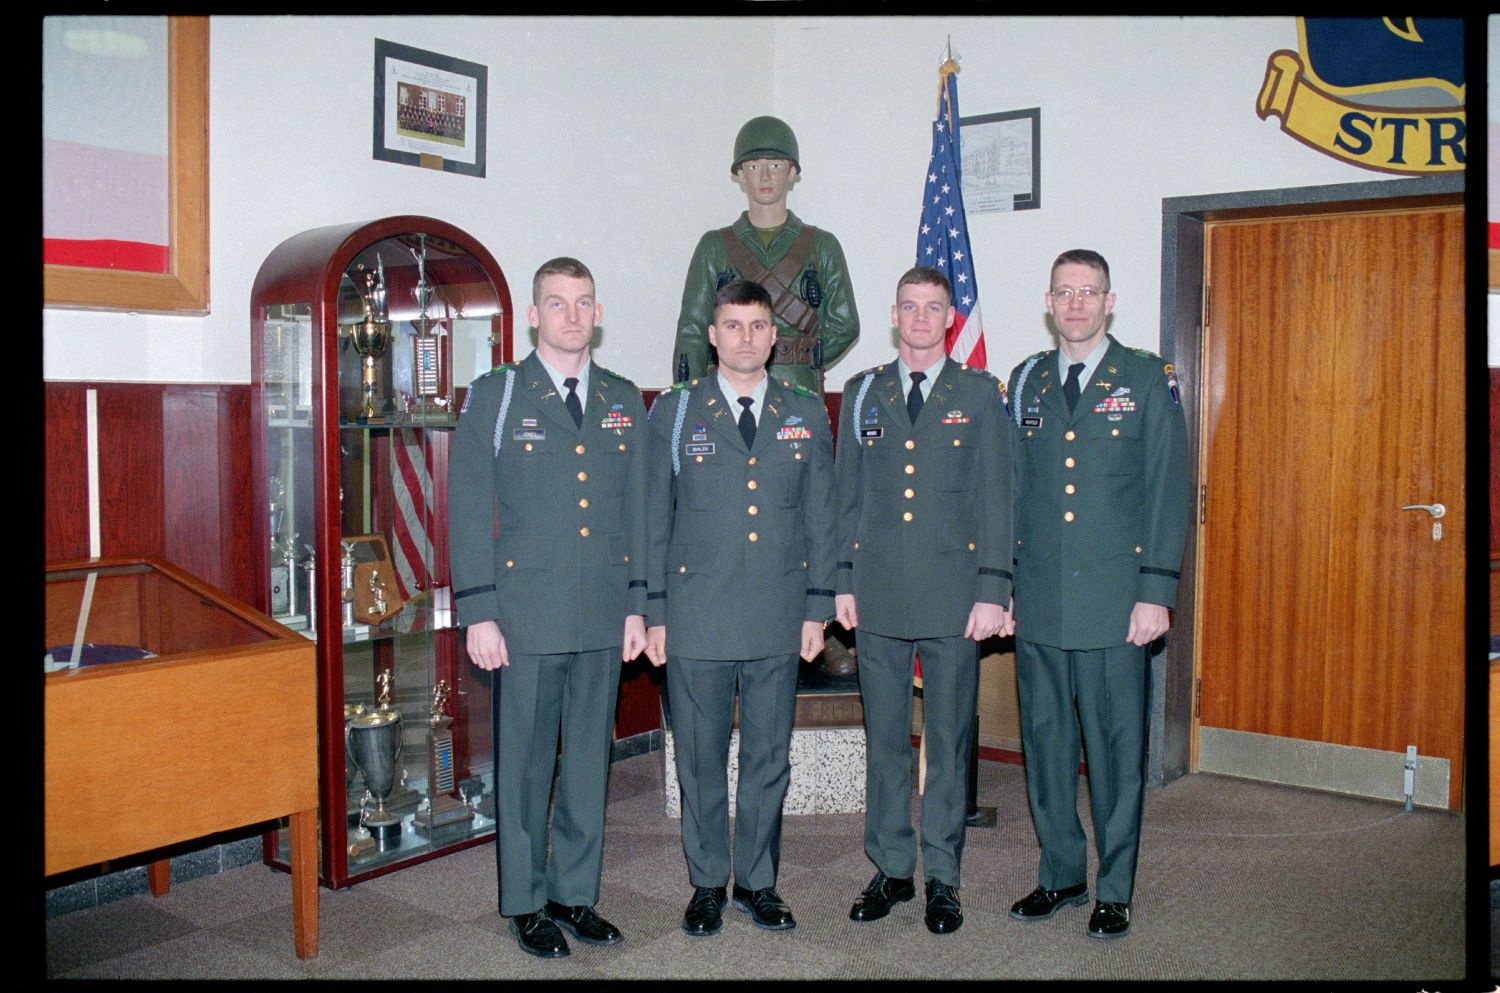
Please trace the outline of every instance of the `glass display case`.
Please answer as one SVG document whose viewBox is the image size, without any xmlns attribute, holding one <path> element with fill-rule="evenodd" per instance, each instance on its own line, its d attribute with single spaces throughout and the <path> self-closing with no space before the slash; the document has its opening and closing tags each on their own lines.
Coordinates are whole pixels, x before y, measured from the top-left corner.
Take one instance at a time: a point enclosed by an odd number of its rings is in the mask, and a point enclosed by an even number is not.
<svg viewBox="0 0 1500 993">
<path fill-rule="evenodd" d="M 266 612 L 316 643 L 319 682 L 320 878 L 338 887 L 488 839 L 495 829 L 488 676 L 469 664 L 454 625 L 446 531 L 446 476 L 450 440 L 468 383 L 511 355 L 512 310 L 505 276 L 483 244 L 452 225 L 424 216 L 401 216 L 311 230 L 284 241 L 263 262 L 252 290 L 253 465 L 258 590 Z M 274 831 L 265 842 L 268 862 L 285 865 L 289 841 Z"/>
</svg>

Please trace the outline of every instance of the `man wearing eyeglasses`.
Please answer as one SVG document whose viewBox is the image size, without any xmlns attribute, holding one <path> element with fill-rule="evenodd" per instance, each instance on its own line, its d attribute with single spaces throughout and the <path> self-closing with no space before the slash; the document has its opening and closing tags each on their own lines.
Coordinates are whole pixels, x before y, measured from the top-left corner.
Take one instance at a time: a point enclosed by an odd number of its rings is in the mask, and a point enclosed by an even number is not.
<svg viewBox="0 0 1500 993">
<path fill-rule="evenodd" d="M 1030 806 L 1041 849 L 1037 889 L 1013 905 L 1009 915 L 1024 922 L 1049 919 L 1062 907 L 1087 903 L 1087 841 L 1076 811 L 1080 731 L 1084 746 L 1099 865 L 1094 906 L 1085 931 L 1091 938 L 1119 938 L 1128 933 L 1144 790 L 1146 736 L 1151 699 L 1150 646 L 1168 631 L 1183 553 L 1188 511 L 1186 432 L 1174 367 L 1149 351 L 1124 347 L 1106 329 L 1115 303 L 1106 260 L 1094 250 L 1074 249 L 1055 259 L 1045 300 L 1061 347 L 1029 357 L 1010 375 L 1009 394 L 1014 431 L 1015 622 L 1020 713 Z"/>
</svg>

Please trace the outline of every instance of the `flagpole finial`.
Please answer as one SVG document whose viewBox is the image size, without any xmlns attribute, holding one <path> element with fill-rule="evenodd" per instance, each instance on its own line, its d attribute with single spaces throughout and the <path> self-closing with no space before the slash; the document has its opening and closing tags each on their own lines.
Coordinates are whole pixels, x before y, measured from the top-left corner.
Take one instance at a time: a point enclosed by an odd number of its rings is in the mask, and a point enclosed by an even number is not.
<svg viewBox="0 0 1500 993">
<path fill-rule="evenodd" d="M 939 67 L 940 76 L 958 72 L 961 55 L 956 55 L 953 51 L 951 43 L 951 35 L 948 35 L 945 52 Z"/>
</svg>

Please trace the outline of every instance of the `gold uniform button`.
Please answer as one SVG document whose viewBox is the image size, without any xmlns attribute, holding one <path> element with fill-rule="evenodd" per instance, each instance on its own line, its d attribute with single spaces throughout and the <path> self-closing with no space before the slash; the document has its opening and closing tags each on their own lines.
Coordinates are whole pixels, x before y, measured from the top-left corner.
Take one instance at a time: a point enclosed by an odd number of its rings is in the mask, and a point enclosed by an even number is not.
<svg viewBox="0 0 1500 993">
<path fill-rule="evenodd" d="M 1063 515 L 1065 522 L 1072 522 L 1075 517 L 1074 513 L 1072 511 L 1068 511 Z"/>
<path fill-rule="evenodd" d="M 579 507 L 586 509 L 590 506 L 590 501 L 586 498 L 581 498 L 579 502 Z"/>
<path fill-rule="evenodd" d="M 959 447 L 961 444 L 961 440 L 955 437 L 952 442 L 954 447 Z"/>
<path fill-rule="evenodd" d="M 905 443 L 905 447 L 907 450 L 911 450 L 915 448 L 915 444 L 914 440 L 908 439 Z"/>
<path fill-rule="evenodd" d="M 747 512 L 752 516 L 758 515 L 758 506 L 754 505 L 750 505 L 747 509 Z"/>
<path fill-rule="evenodd" d="M 867 447 L 873 447 L 874 442 L 872 441 L 874 440 L 867 440 L 866 443 Z"/>
<path fill-rule="evenodd" d="M 585 446 L 582 444 L 576 445 L 575 452 L 580 455 L 585 454 L 586 450 Z"/>
<path fill-rule="evenodd" d="M 753 456 L 748 459 L 748 465 L 753 465 L 757 464 L 757 458 Z"/>
<path fill-rule="evenodd" d="M 1134 551 L 1138 554 L 1142 554 L 1143 550 L 1142 546 L 1136 546 Z"/>
<path fill-rule="evenodd" d="M 757 489 L 758 485 L 757 481 L 752 479 L 747 482 L 747 488 L 752 491 Z"/>
<path fill-rule="evenodd" d="M 1071 468 L 1075 467 L 1075 460 L 1071 457 L 1066 458 L 1064 463 L 1066 467 Z"/>
<path fill-rule="evenodd" d="M 915 473 L 916 469 L 914 465 L 909 464 L 906 465 L 904 470 L 907 475 L 911 475 Z"/>
<path fill-rule="evenodd" d="M 585 538 L 589 536 L 590 530 L 586 525 L 580 529 L 580 535 Z"/>
<path fill-rule="evenodd" d="M 618 450 L 623 452 L 627 450 L 627 445 L 623 442 L 618 445 Z"/>
<path fill-rule="evenodd" d="M 695 456 L 695 461 L 700 464 L 704 461 L 704 457 L 701 455 Z"/>
<path fill-rule="evenodd" d="M 1071 495 L 1075 494 L 1075 485 L 1070 483 L 1070 484 L 1065 485 L 1064 490 L 1066 494 Z"/>
<path fill-rule="evenodd" d="M 506 568 L 514 568 L 514 560 L 506 560 Z"/>
<path fill-rule="evenodd" d="M 854 550 L 858 550 L 860 546 L 858 542 L 855 542 L 853 545 Z"/>
<path fill-rule="evenodd" d="M 1121 433 L 1118 428 L 1114 428 L 1111 432 L 1111 436 L 1117 436 Z"/>
<path fill-rule="evenodd" d="M 801 460 L 803 458 L 801 451 L 794 453 L 794 460 Z"/>
<path fill-rule="evenodd" d="M 1076 434 L 1074 430 L 1070 430 L 1065 433 L 1064 438 L 1068 441 L 1072 441 L 1076 439 Z"/>
<path fill-rule="evenodd" d="M 679 568 L 679 573 L 682 574 L 687 571 L 685 565 L 681 565 Z"/>
<path fill-rule="evenodd" d="M 587 480 L 588 476 L 586 471 L 579 471 L 577 474 L 578 481 L 583 482 Z"/>
<path fill-rule="evenodd" d="M 970 552 L 974 551 L 976 547 L 974 543 L 970 542 L 967 547 Z"/>
<path fill-rule="evenodd" d="M 904 490 L 904 496 L 906 499 L 910 499 L 914 498 L 915 492 L 912 488 L 908 488 Z"/>
<path fill-rule="evenodd" d="M 903 513 L 903 521 L 909 522 L 913 519 L 913 515 L 910 511 Z"/>
<path fill-rule="evenodd" d="M 1028 429 L 1026 433 L 1027 437 L 1031 437 L 1035 434 L 1034 433 L 1033 431 Z"/>
<path fill-rule="evenodd" d="M 524 445 L 525 451 L 533 451 L 533 445 L 529 442 Z"/>
<path fill-rule="evenodd" d="M 748 535 L 748 540 L 751 542 L 758 542 L 758 534 L 755 532 L 750 532 Z"/>
</svg>

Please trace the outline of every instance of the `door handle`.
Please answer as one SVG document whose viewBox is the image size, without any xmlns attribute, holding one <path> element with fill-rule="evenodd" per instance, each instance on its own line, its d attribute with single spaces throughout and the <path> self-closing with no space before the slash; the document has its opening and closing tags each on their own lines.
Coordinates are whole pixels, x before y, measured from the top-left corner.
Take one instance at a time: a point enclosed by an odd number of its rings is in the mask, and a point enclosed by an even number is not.
<svg viewBox="0 0 1500 993">
<path fill-rule="evenodd" d="M 1432 527 L 1432 541 L 1441 541 L 1442 533 L 1441 519 L 1446 513 L 1446 508 L 1441 502 L 1431 504 L 1420 504 L 1404 505 L 1401 510 L 1422 510 L 1429 513 L 1433 522 Z"/>
</svg>

